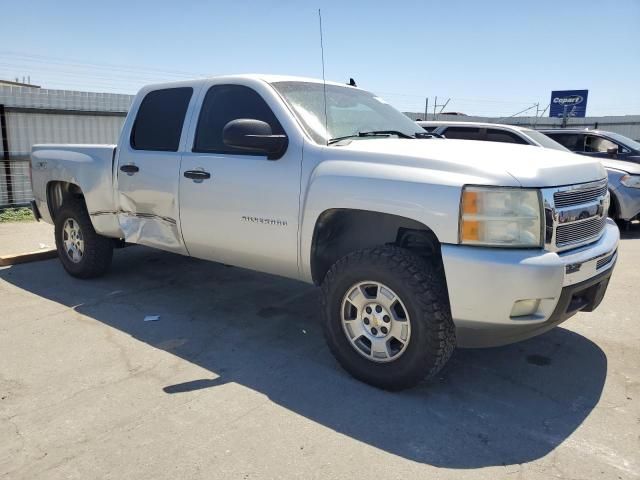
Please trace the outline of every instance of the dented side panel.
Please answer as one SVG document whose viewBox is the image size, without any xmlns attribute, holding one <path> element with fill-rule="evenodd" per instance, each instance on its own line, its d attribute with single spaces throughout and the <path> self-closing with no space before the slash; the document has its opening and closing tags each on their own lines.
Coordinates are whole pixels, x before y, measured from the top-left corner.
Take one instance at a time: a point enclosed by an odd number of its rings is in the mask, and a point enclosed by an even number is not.
<svg viewBox="0 0 640 480">
<path fill-rule="evenodd" d="M 178 193 L 180 166 L 180 154 L 176 152 L 164 152 L 136 151 L 125 147 L 118 156 L 118 167 L 116 171 L 116 185 L 118 209 L 117 216 L 119 224 L 126 242 L 140 244 L 181 254 L 188 254 L 180 232 L 178 205 Z M 139 170 L 133 174 L 128 174 L 120 170 L 121 165 L 135 164 Z"/>
</svg>

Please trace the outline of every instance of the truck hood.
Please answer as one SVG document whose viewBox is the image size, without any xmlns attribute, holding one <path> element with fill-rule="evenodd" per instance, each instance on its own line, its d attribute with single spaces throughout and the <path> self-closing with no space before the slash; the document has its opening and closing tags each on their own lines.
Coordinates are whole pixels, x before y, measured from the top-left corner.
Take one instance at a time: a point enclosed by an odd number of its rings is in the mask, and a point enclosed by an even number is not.
<svg viewBox="0 0 640 480">
<path fill-rule="evenodd" d="M 376 138 L 363 140 L 355 140 L 347 144 L 338 145 L 334 148 L 350 152 L 364 154 L 364 160 L 402 166 L 419 167 L 477 178 L 486 184 L 529 187 L 548 187 L 582 183 L 598 180 L 606 177 L 606 172 L 599 159 L 595 159 L 567 152 L 525 145 L 491 142 L 445 139 L 417 139 Z"/>
<path fill-rule="evenodd" d="M 636 175 L 640 175 L 640 164 L 632 162 L 628 162 L 620 160 L 606 159 L 602 159 L 602 163 L 606 167 L 604 168 L 617 170 Z"/>
</svg>

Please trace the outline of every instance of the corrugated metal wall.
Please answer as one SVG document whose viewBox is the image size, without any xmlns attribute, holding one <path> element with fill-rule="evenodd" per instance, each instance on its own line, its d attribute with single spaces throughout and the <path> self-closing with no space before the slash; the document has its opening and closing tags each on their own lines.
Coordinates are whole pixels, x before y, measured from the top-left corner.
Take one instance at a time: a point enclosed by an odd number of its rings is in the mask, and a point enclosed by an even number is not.
<svg viewBox="0 0 640 480">
<path fill-rule="evenodd" d="M 44 143 L 116 143 L 125 117 L 121 116 L 101 116 L 97 114 L 89 115 L 68 114 L 64 113 L 48 114 L 20 112 L 14 112 L 9 110 L 6 114 L 11 159 L 28 158 L 32 144 Z"/>
<path fill-rule="evenodd" d="M 127 112 L 134 96 L 127 95 L 1 86 L 0 91 L 0 105 L 4 105 L 4 118 L 6 141 L 9 150 L 0 156 L 0 208 L 27 204 L 32 197 L 28 166 L 29 155 L 32 145 L 40 143 L 116 143 Z"/>
</svg>

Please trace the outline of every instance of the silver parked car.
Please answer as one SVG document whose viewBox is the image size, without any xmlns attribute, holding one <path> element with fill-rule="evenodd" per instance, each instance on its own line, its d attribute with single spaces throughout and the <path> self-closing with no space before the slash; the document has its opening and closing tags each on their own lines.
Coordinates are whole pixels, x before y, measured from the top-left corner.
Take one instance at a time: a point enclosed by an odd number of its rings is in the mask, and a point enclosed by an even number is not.
<svg viewBox="0 0 640 480">
<path fill-rule="evenodd" d="M 577 153 L 600 158 L 607 171 L 611 196 L 610 217 L 626 224 L 630 221 L 639 217 L 640 211 L 640 143 L 611 132 L 562 129 L 537 131 L 529 128 L 512 125 L 474 122 L 419 121 L 418 124 L 428 131 L 452 139 L 476 140 L 524 144 Z"/>
</svg>

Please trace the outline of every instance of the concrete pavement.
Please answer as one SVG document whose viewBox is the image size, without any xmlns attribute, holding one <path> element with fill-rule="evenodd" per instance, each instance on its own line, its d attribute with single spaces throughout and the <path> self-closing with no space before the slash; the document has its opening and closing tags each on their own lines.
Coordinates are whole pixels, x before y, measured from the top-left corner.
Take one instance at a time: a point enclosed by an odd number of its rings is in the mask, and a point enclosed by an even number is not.
<svg viewBox="0 0 640 480">
<path fill-rule="evenodd" d="M 21 222 L 0 223 L 0 256 L 20 254 L 42 250 L 46 250 L 55 249 L 54 231 L 53 226 L 43 222 L 29 221 Z"/>
<path fill-rule="evenodd" d="M 636 225 L 621 244 L 618 265 L 605 300 L 596 313 L 580 314 L 543 336 L 512 346 L 483 350 L 458 350 L 436 380 L 404 393 L 386 393 L 357 382 L 340 369 L 326 348 L 319 323 L 318 290 L 289 280 L 137 247 L 116 251 L 112 270 L 105 278 L 89 281 L 74 280 L 53 260 L 0 269 L 0 478 L 22 479 L 163 478 L 313 479 L 404 478 L 483 479 L 505 478 L 640 479 L 640 331 L 638 320 L 640 273 L 640 228 Z M 161 315 L 158 321 L 144 322 L 145 315 Z"/>
</svg>

